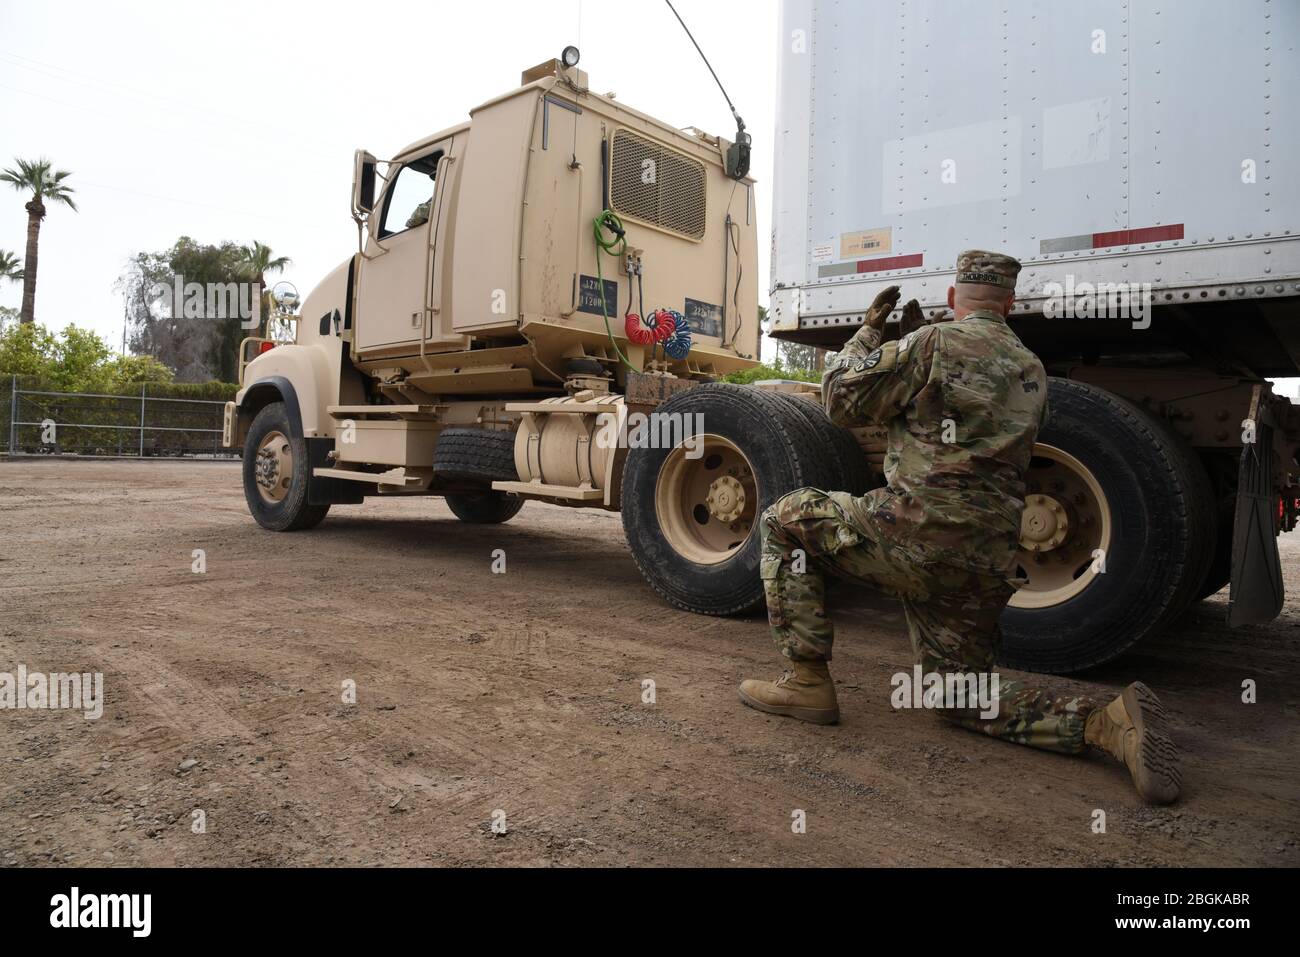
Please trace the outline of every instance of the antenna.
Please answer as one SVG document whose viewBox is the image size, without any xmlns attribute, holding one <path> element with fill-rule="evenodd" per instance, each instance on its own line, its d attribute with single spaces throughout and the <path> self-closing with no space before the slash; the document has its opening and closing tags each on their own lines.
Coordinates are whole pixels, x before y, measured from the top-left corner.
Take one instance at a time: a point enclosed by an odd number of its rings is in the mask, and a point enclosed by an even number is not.
<svg viewBox="0 0 1300 957">
<path fill-rule="evenodd" d="M 682 18 L 670 0 L 664 0 L 701 57 L 722 94 L 737 124 L 736 142 L 728 148 L 726 156 L 726 171 L 728 176 L 736 180 L 743 179 L 749 172 L 752 137 L 746 132 L 744 121 L 736 110 L 730 98 L 713 68 Z"/>
</svg>

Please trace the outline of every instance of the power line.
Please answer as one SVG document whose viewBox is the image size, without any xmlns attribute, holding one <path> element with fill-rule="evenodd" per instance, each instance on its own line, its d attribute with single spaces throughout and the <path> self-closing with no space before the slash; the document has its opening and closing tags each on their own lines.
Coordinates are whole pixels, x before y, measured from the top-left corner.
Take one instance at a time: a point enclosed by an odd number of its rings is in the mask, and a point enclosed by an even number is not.
<svg viewBox="0 0 1300 957">
<path fill-rule="evenodd" d="M 161 201 L 186 205 L 247 217 L 253 217 L 279 223 L 301 225 L 304 221 L 300 219 L 289 219 L 284 217 L 270 216 L 252 211 L 198 202 L 165 195 L 146 192 L 123 187 L 111 186 L 79 179 L 77 183 L 78 188 L 87 187 L 113 191 Z M 311 221 L 322 226 L 327 225 L 324 219 Z M 344 219 L 340 217 L 339 224 L 345 223 Z"/>
<path fill-rule="evenodd" d="M 1 49 L 0 56 L 8 65 L 64 82 L 112 95 L 160 104 L 191 113 L 197 116 L 219 117 L 246 127 L 251 125 L 278 136 L 283 135 L 283 130 L 252 118 L 151 93 Z M 295 134 L 295 139 L 311 141 L 326 148 L 352 151 L 340 141 L 329 141 L 310 134 Z M 41 94 L 9 87 L 29 95 L 40 97 L 80 109 L 88 109 Z"/>
</svg>

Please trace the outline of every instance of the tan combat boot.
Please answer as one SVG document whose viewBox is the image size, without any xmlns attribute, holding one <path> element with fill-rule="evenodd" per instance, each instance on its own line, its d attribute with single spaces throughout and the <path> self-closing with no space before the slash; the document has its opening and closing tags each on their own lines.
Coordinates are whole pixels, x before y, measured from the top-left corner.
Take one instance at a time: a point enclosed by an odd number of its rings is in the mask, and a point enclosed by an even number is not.
<svg viewBox="0 0 1300 957">
<path fill-rule="evenodd" d="M 817 724 L 831 724 L 838 721 L 839 713 L 834 684 L 825 661 L 791 661 L 791 670 L 784 672 L 774 683 L 751 679 L 743 682 L 739 690 L 739 698 L 745 705 L 767 713 L 792 717 Z"/>
<path fill-rule="evenodd" d="M 1168 734 L 1165 711 L 1152 691 L 1142 682 L 1134 682 L 1106 707 L 1092 712 L 1087 719 L 1085 727 L 1085 742 L 1108 752 L 1127 766 L 1140 796 L 1150 804 L 1167 804 L 1176 800 L 1180 792 L 1181 778 L 1178 749 Z"/>
</svg>

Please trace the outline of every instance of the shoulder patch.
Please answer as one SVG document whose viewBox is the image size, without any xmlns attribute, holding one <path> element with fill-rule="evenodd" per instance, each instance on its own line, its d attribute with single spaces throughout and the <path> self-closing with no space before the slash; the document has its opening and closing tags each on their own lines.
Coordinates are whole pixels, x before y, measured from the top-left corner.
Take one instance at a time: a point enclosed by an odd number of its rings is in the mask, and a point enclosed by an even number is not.
<svg viewBox="0 0 1300 957">
<path fill-rule="evenodd" d="M 848 371 L 848 377 L 853 378 L 887 372 L 896 368 L 898 355 L 897 342 L 891 341 L 884 344 L 868 355 L 856 360 Z"/>
<path fill-rule="evenodd" d="M 855 365 L 854 370 L 858 372 L 862 372 L 875 367 L 879 364 L 883 356 L 883 352 L 881 348 L 877 348 L 875 351 L 861 360 Z"/>
</svg>

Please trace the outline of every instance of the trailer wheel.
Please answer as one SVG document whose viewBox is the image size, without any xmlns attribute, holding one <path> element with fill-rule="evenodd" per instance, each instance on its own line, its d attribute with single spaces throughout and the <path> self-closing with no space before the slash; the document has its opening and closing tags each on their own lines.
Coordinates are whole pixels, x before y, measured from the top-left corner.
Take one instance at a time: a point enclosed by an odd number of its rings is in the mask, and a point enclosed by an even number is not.
<svg viewBox="0 0 1300 957">
<path fill-rule="evenodd" d="M 1001 661 L 1008 666 L 1049 673 L 1076 671 L 1108 661 L 1183 610 L 1204 578 L 1213 528 L 1205 525 L 1208 480 L 1190 466 L 1195 459 L 1166 428 L 1123 399 L 1082 383 L 1051 379 L 1049 387 L 1050 415 L 1028 472 L 1018 572 L 1029 583 L 1015 594 L 1003 616 Z"/>
<path fill-rule="evenodd" d="M 1233 523 L 1231 519 L 1226 521 L 1220 520 L 1219 533 L 1209 571 L 1197 595 L 1197 600 L 1204 600 L 1216 594 L 1231 583 L 1231 572 Z"/>
<path fill-rule="evenodd" d="M 262 527 L 275 531 L 291 531 L 311 528 L 320 523 L 329 510 L 329 504 L 312 505 L 308 503 L 309 459 L 306 439 L 293 439 L 288 413 L 284 402 L 273 402 L 262 408 L 252 422 L 245 442 L 242 466 L 245 497 L 251 514 Z"/>
<path fill-rule="evenodd" d="M 1217 593 L 1231 583 L 1232 545 L 1235 520 L 1235 494 L 1229 493 L 1225 498 L 1217 503 L 1217 514 L 1216 537 L 1209 569 L 1197 595 L 1197 600 L 1203 600 Z"/>
<path fill-rule="evenodd" d="M 776 395 L 736 385 L 709 384 L 680 393 L 655 410 L 662 414 L 701 414 L 704 432 L 694 450 L 682 444 L 672 449 L 638 448 L 629 451 L 622 480 L 622 520 L 633 558 L 651 587 L 674 607 L 701 614 L 724 615 L 745 612 L 763 602 L 763 588 L 758 572 L 759 540 L 757 521 L 766 508 L 787 492 L 808 485 L 825 485 L 828 475 L 815 463 L 816 436 L 806 419 Z"/>
<path fill-rule="evenodd" d="M 500 524 L 508 521 L 520 511 L 524 504 L 524 499 L 496 491 L 487 491 L 479 493 L 449 493 L 444 496 L 449 509 L 462 521 L 473 524 Z"/>
<path fill-rule="evenodd" d="M 1201 597 L 1201 590 L 1207 583 L 1213 569 L 1219 528 L 1218 506 L 1208 470 L 1198 454 L 1184 438 L 1162 423 L 1177 461 L 1179 486 L 1185 491 L 1191 520 L 1189 554 L 1179 589 L 1157 628 L 1165 626 L 1182 614 Z"/>
</svg>

